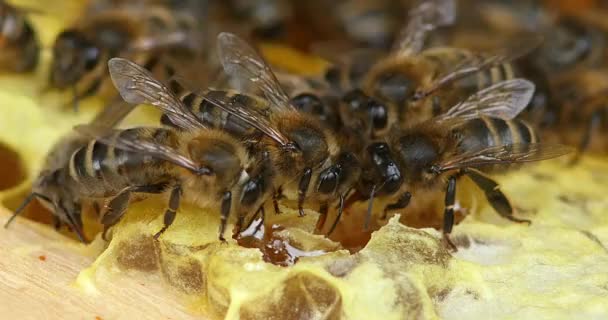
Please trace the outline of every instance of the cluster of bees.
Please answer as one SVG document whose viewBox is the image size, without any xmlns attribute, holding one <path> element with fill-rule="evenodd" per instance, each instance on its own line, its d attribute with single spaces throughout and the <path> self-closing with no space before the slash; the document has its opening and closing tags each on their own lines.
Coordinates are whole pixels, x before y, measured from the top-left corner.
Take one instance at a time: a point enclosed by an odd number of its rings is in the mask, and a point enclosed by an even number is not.
<svg viewBox="0 0 608 320">
<path fill-rule="evenodd" d="M 108 96 L 108 105 L 91 123 L 80 125 L 52 149 L 30 195 L 14 215 L 36 198 L 53 212 L 57 227 L 65 224 L 84 241 L 81 207 L 84 201 L 105 201 L 99 217 L 106 231 L 121 219 L 134 195 L 168 193 L 163 228 L 154 235 L 156 239 L 173 223 L 182 201 L 220 213 L 219 239 L 223 241 L 228 219 L 235 218 L 234 238 L 255 219 L 264 219 L 268 206 L 279 212 L 282 198 L 293 200 L 301 216 L 311 205 L 320 213 L 316 232 L 330 234 L 341 221 L 343 212 L 358 202 L 368 202 L 363 228 L 403 209 L 424 189 L 445 193 L 443 234 L 447 245 L 454 247 L 448 237 L 453 228 L 457 182 L 465 175 L 478 187 L 498 214 L 515 222 L 531 222 L 517 217 L 509 200 L 489 173 L 509 169 L 521 163 L 550 159 L 572 152 L 572 140 L 549 132 L 580 132 L 575 142 L 580 151 L 588 149 L 605 115 L 605 34 L 600 26 L 578 16 L 551 12 L 534 1 L 517 2 L 449 0 L 393 1 L 294 1 L 104 1 L 93 1 L 81 22 L 59 34 L 54 45 L 49 82 L 50 88 L 73 91 L 73 106 L 78 109 L 78 101 L 92 95 Z M 331 62 L 322 75 L 304 76 L 271 67 L 246 39 L 277 39 L 292 42 L 295 34 L 301 39 L 322 39 L 316 43 L 295 44 L 317 52 Z M 14 71 L 28 71 L 36 66 L 39 47 L 26 13 L 3 2 L 0 10 L 3 54 Z M 163 112 L 158 126 L 117 129 L 119 122 L 138 104 L 150 104 Z M 328 13 L 321 18 L 309 12 L 317 10 Z"/>
</svg>

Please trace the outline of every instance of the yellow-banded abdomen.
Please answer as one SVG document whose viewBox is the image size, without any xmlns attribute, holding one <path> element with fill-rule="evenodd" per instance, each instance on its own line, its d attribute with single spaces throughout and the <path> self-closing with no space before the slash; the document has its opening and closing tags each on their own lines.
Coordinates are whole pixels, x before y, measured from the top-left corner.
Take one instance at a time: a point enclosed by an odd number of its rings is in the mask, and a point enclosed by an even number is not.
<svg viewBox="0 0 608 320">
<path fill-rule="evenodd" d="M 166 182 L 170 178 L 169 165 L 166 161 L 141 153 L 125 151 L 107 143 L 96 140 L 92 140 L 85 145 L 74 151 L 69 161 L 67 171 L 70 181 L 76 185 L 82 195 L 86 197 L 108 197 L 129 186 L 140 186 Z M 114 132 L 108 141 L 118 136 L 132 138 L 145 139 L 161 145 L 174 144 L 175 138 L 174 133 L 166 129 L 155 129 L 134 128 Z"/>
</svg>

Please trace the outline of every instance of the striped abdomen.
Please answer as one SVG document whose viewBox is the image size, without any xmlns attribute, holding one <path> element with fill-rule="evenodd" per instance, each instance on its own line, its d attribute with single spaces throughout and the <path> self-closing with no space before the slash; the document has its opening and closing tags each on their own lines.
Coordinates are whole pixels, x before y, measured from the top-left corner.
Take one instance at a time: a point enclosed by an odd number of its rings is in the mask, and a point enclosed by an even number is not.
<svg viewBox="0 0 608 320">
<path fill-rule="evenodd" d="M 250 136 L 256 133 L 255 129 L 235 116 L 224 111 L 209 101 L 205 100 L 205 96 L 229 104 L 233 103 L 247 106 L 252 110 L 256 110 L 261 117 L 269 117 L 268 105 L 264 100 L 251 96 L 238 93 L 236 91 L 210 90 L 205 91 L 199 94 L 191 92 L 180 85 L 177 81 L 171 80 L 169 83 L 170 90 L 200 119 L 207 125 L 212 128 L 224 130 L 234 136 L 239 137 L 243 137 Z M 172 125 L 166 116 L 162 120 L 164 124 Z"/>
<path fill-rule="evenodd" d="M 459 153 L 464 153 L 473 152 L 492 147 L 504 145 L 511 145 L 515 144 L 522 145 L 539 142 L 539 138 L 536 132 L 530 125 L 523 121 L 518 119 L 506 120 L 491 118 L 482 118 L 469 121 L 452 132 L 457 136 L 458 143 L 457 148 Z"/>
<path fill-rule="evenodd" d="M 424 51 L 422 55 L 431 61 L 437 66 L 437 70 L 445 71 L 454 69 L 454 67 L 459 65 L 464 61 L 471 61 L 472 63 L 483 60 L 486 56 L 465 49 L 453 48 L 437 48 Z M 476 73 L 474 77 L 466 78 L 458 82 L 458 85 L 467 88 L 471 88 L 472 93 L 502 81 L 512 79 L 516 76 L 513 66 L 509 63 L 503 63 L 495 67 L 482 70 Z"/>
<path fill-rule="evenodd" d="M 70 180 L 76 184 L 76 188 L 83 196 L 92 197 L 105 197 L 115 194 L 127 186 L 142 186 L 166 182 L 171 178 L 168 163 L 144 154 L 121 150 L 97 140 L 93 140 L 74 152 L 69 160 L 68 169 Z M 174 133 L 165 129 L 155 129 L 135 128 L 115 132 L 114 137 L 135 137 L 142 139 L 151 140 L 159 144 L 169 144 L 175 141 Z"/>
</svg>

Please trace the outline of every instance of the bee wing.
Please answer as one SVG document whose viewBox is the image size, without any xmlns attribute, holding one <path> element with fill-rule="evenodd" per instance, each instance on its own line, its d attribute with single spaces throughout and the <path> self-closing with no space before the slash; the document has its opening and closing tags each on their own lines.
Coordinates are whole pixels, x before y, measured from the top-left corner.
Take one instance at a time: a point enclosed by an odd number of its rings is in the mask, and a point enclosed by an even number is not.
<svg viewBox="0 0 608 320">
<path fill-rule="evenodd" d="M 108 63 L 111 78 L 115 86 L 124 100 L 131 104 L 149 104 L 157 107 L 165 113 L 175 125 L 185 129 L 199 129 L 207 126 L 165 86 L 154 78 L 149 71 L 133 62 L 122 58 L 111 58 Z"/>
<path fill-rule="evenodd" d="M 106 133 L 121 122 L 135 107 L 135 105 L 131 105 L 119 99 L 111 102 L 106 106 L 96 115 L 94 119 L 89 122 L 90 125 L 98 130 L 100 135 Z"/>
<path fill-rule="evenodd" d="M 512 119 L 520 113 L 528 104 L 532 98 L 536 86 L 530 81 L 523 79 L 512 79 L 497 83 L 470 96 L 465 100 L 449 109 L 446 113 L 445 113 L 433 119 L 441 121 L 453 119 L 464 120 L 469 120 L 483 116 L 508 120 Z"/>
<path fill-rule="evenodd" d="M 542 42 L 542 38 L 537 35 L 530 35 L 507 48 L 505 48 L 496 53 L 488 55 L 473 54 L 459 63 L 454 67 L 439 75 L 436 79 L 425 87 L 418 89 L 413 98 L 417 100 L 427 97 L 442 88 L 456 81 L 472 75 L 484 70 L 486 70 L 517 59 L 527 54 L 539 46 Z"/>
<path fill-rule="evenodd" d="M 243 81 L 252 85 L 256 89 L 262 92 L 276 111 L 290 111 L 296 109 L 289 103 L 289 98 L 280 85 L 273 72 L 261 56 L 252 47 L 239 37 L 231 33 L 223 32 L 218 35 L 218 51 L 219 57 L 225 72 L 236 80 Z"/>
<path fill-rule="evenodd" d="M 208 95 L 204 99 L 226 112 L 240 119 L 246 123 L 262 132 L 264 134 L 278 143 L 282 146 L 286 146 L 290 144 L 290 140 L 277 129 L 273 126 L 268 117 L 257 111 L 250 108 L 235 100 L 225 101 Z"/>
<path fill-rule="evenodd" d="M 443 172 L 455 169 L 469 168 L 474 167 L 474 168 L 497 164 L 522 163 L 550 159 L 565 155 L 574 151 L 572 147 L 556 144 L 530 143 L 532 144 L 520 143 L 519 144 L 505 145 L 488 148 L 474 152 L 466 153 L 449 159 L 437 165 L 433 165 L 433 171 L 438 172 Z"/>
<path fill-rule="evenodd" d="M 200 172 L 203 170 L 195 164 L 191 159 L 181 154 L 179 150 L 166 145 L 159 144 L 153 141 L 145 139 L 140 136 L 126 135 L 119 134 L 122 130 L 107 130 L 100 134 L 101 130 L 94 125 L 78 125 L 73 128 L 79 133 L 107 145 L 113 146 L 124 151 L 133 152 L 152 156 L 172 163 L 176 165 L 190 170 L 194 172 Z M 140 128 L 140 130 L 146 130 L 146 128 Z"/>
<path fill-rule="evenodd" d="M 450 25 L 454 23 L 456 16 L 456 4 L 455 0 L 424 0 L 409 12 L 409 20 L 405 27 L 400 32 L 393 48 L 392 51 L 401 54 L 414 54 L 420 52 L 424 46 L 424 42 L 428 33 L 440 26 Z"/>
</svg>

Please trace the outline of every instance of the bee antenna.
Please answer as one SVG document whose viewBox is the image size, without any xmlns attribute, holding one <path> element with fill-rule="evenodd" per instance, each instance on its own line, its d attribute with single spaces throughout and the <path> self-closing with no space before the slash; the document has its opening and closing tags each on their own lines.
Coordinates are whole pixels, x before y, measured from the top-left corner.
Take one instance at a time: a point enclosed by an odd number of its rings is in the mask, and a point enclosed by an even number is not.
<svg viewBox="0 0 608 320">
<path fill-rule="evenodd" d="M 365 218 L 364 229 L 365 230 L 367 231 L 369 228 L 372 213 L 373 203 L 373 202 L 377 188 L 377 185 L 373 185 L 372 188 L 368 202 L 368 208 L 367 213 Z"/>
<path fill-rule="evenodd" d="M 13 214 L 7 221 L 4 225 L 4 228 L 8 228 L 8 227 L 17 216 L 21 214 L 31 201 L 38 197 L 47 200 L 51 200 L 46 197 L 40 194 L 33 192 L 27 196 Z"/>
</svg>

